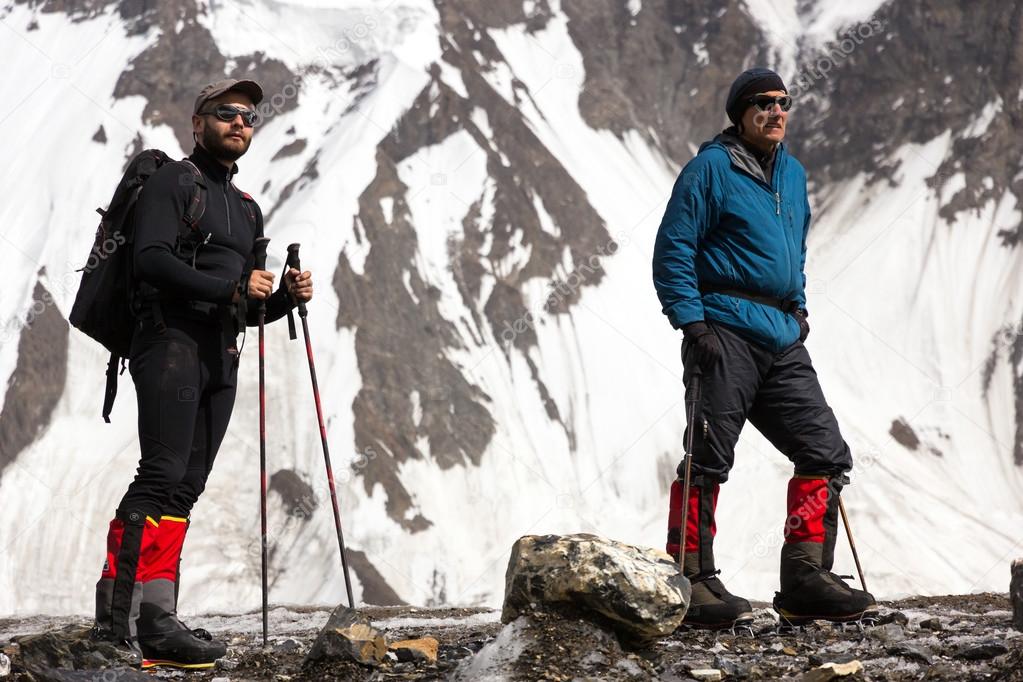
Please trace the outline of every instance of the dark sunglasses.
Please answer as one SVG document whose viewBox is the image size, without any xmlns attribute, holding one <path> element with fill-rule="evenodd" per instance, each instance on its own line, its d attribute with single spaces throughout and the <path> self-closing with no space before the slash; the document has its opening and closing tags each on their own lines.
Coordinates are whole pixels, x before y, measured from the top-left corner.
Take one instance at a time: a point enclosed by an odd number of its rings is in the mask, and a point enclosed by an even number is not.
<svg viewBox="0 0 1023 682">
<path fill-rule="evenodd" d="M 217 106 L 211 111 L 200 112 L 201 114 L 212 115 L 216 116 L 220 120 L 226 122 L 232 122 L 236 116 L 241 115 L 245 126 L 252 127 L 258 122 L 259 116 L 256 111 L 227 104 L 222 104 Z"/>
<path fill-rule="evenodd" d="M 787 112 L 791 109 L 792 103 L 792 97 L 787 95 L 777 96 L 759 95 L 748 98 L 748 103 L 752 104 L 759 112 L 772 112 L 776 103 L 783 112 Z"/>
</svg>

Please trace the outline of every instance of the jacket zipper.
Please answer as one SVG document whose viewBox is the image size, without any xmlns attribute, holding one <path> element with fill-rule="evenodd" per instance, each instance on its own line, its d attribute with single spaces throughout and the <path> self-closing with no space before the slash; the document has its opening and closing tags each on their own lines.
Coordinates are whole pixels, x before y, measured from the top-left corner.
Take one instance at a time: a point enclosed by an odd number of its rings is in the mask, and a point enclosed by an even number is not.
<svg viewBox="0 0 1023 682">
<path fill-rule="evenodd" d="M 780 159 L 776 158 L 772 170 L 772 178 L 764 178 L 764 184 L 767 185 L 768 190 L 774 194 L 776 205 L 776 216 L 781 217 L 781 201 L 780 190 L 775 189 L 773 179 L 779 172 L 779 163 Z M 791 272 L 792 266 L 792 254 L 788 244 L 789 239 L 788 230 L 784 224 L 784 221 L 779 221 L 779 225 L 784 240 L 789 272 Z M 749 175 L 755 179 L 750 173 L 743 171 Z"/>
<path fill-rule="evenodd" d="M 228 195 L 226 186 L 225 185 L 224 190 L 225 207 L 227 219 L 227 233 L 229 236 L 232 234 L 231 229 L 230 215 L 230 211 Z"/>
<path fill-rule="evenodd" d="M 782 216 L 781 207 L 781 202 L 780 187 L 775 187 L 774 179 L 779 173 L 779 160 L 776 156 L 772 171 L 772 176 L 770 184 L 775 196 L 776 204 L 776 216 L 780 218 Z M 792 267 L 792 254 L 789 245 L 789 231 L 784 219 L 780 219 L 779 222 L 786 252 L 788 267 L 788 272 L 791 273 Z"/>
</svg>

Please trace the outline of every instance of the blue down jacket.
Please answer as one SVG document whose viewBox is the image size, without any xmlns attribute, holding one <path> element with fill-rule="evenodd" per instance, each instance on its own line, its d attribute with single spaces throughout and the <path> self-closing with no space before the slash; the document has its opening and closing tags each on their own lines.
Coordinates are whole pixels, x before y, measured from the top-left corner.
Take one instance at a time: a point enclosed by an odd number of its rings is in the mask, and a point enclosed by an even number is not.
<svg viewBox="0 0 1023 682">
<path fill-rule="evenodd" d="M 656 238 L 653 260 L 653 280 L 663 312 L 675 328 L 703 319 L 726 325 L 768 350 L 779 352 L 799 339 L 799 325 L 794 317 L 775 307 L 720 293 L 700 293 L 700 287 L 733 289 L 796 303 L 799 308 L 805 308 L 805 273 L 806 238 L 811 218 L 804 167 L 779 144 L 769 182 L 760 166 L 738 138 L 727 131 L 702 145 L 697 155 L 687 163 L 676 181 Z"/>
</svg>

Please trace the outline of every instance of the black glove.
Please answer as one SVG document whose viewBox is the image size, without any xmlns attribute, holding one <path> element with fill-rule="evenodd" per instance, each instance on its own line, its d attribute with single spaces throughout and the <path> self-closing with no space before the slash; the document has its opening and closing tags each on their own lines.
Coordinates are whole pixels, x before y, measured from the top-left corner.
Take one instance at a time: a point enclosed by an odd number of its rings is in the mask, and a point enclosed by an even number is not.
<svg viewBox="0 0 1023 682">
<path fill-rule="evenodd" d="M 805 309 L 800 308 L 793 313 L 799 326 L 800 332 L 799 339 L 801 342 L 806 340 L 810 332 L 810 327 L 806 318 L 808 314 Z"/>
<path fill-rule="evenodd" d="M 689 352 L 692 359 L 704 370 L 710 369 L 722 359 L 723 351 L 720 341 L 706 323 L 702 321 L 696 321 L 683 326 L 684 339 L 689 343 Z"/>
</svg>

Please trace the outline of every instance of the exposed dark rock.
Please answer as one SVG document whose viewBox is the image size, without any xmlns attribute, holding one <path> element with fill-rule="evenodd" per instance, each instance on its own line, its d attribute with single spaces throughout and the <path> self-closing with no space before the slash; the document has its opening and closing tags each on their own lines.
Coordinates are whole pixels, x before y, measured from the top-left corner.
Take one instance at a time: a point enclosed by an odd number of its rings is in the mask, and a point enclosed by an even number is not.
<svg viewBox="0 0 1023 682">
<path fill-rule="evenodd" d="M 886 612 L 882 612 L 876 621 L 877 625 L 886 625 L 891 623 L 895 623 L 902 626 L 906 626 L 909 621 L 908 617 L 900 611 L 891 610 Z"/>
<path fill-rule="evenodd" d="M 67 374 L 67 364 L 69 325 L 58 309 L 50 292 L 37 280 L 32 302 L 20 333 L 17 365 L 8 380 L 3 408 L 0 414 L 0 476 L 6 466 L 13 462 L 22 450 L 36 440 L 49 424 L 54 409 L 64 391 Z"/>
<path fill-rule="evenodd" d="M 16 653 L 11 657 L 14 668 L 30 672 L 35 679 L 70 680 L 86 680 L 95 679 L 97 669 L 113 668 L 130 672 L 125 666 L 129 663 L 125 655 L 109 644 L 101 642 L 94 642 L 89 638 L 89 629 L 78 625 L 69 625 L 62 628 L 38 634 L 15 637 Z M 116 679 L 147 679 L 144 675 L 140 678 L 128 677 Z"/>
<path fill-rule="evenodd" d="M 93 134 L 92 140 L 98 143 L 102 144 L 106 144 L 107 140 L 105 130 L 102 124 L 101 124 L 94 135 Z"/>
<path fill-rule="evenodd" d="M 1011 566 L 1010 595 L 1013 611 L 1013 624 L 1016 629 L 1023 631 L 1023 559 L 1016 559 Z"/>
<path fill-rule="evenodd" d="M 912 427 L 904 418 L 893 420 L 889 433 L 894 440 L 901 445 L 912 451 L 917 450 L 920 445 L 920 441 Z"/>
<path fill-rule="evenodd" d="M 828 682 L 835 679 L 853 676 L 863 671 L 863 666 L 860 661 L 855 660 L 850 662 L 840 663 L 830 662 L 812 670 L 806 672 L 798 678 L 799 682 Z"/>
<path fill-rule="evenodd" d="M 400 462 L 426 456 L 417 446 L 417 438 L 424 437 L 429 445 L 429 454 L 442 469 L 464 464 L 478 464 L 494 430 L 493 419 L 483 404 L 490 399 L 464 377 L 461 370 L 445 356 L 445 349 L 461 347 L 461 341 L 453 324 L 442 317 L 437 306 L 438 292 L 422 279 L 415 267 L 416 232 L 408 220 L 404 185 L 399 179 L 393 161 L 382 151 L 378 152 L 378 174 L 360 197 L 358 222 L 371 246 L 361 275 L 353 271 L 343 252 L 333 282 L 342 304 L 339 310 L 338 325 L 357 327 L 355 345 L 361 374 L 374 380 L 365 382 L 354 402 L 356 448 L 365 456 L 366 465 L 361 469 L 367 494 L 379 482 L 387 495 L 386 509 L 391 517 L 413 532 L 425 529 L 431 523 L 414 510 L 413 500 L 396 472 Z M 379 205 L 382 197 L 394 198 L 394 219 L 388 224 Z M 418 392 L 421 414 L 418 423 L 414 422 L 412 391 Z"/>
<path fill-rule="evenodd" d="M 281 206 L 291 197 L 293 193 L 319 177 L 319 173 L 317 167 L 319 158 L 317 153 L 309 160 L 300 175 L 287 184 L 281 191 L 277 199 L 266 214 L 265 223 L 269 224 L 275 212 Z"/>
<path fill-rule="evenodd" d="M 107 668 L 100 672 L 93 670 L 77 670 L 54 668 L 32 671 L 31 679 L 35 682 L 95 682 L 107 679 L 119 682 L 152 682 L 152 678 L 148 675 L 133 668 L 121 667 Z"/>
<path fill-rule="evenodd" d="M 561 6 L 569 18 L 568 29 L 574 43 L 582 53 L 586 78 L 578 105 L 585 120 L 593 128 L 610 130 L 620 136 L 628 130 L 635 130 L 680 167 L 694 154 L 690 145 L 711 138 L 728 124 L 724 111 L 724 101 L 731 82 L 747 66 L 765 61 L 764 37 L 749 16 L 742 1 L 712 2 L 708 0 L 644 0 L 637 16 L 631 16 L 625 3 L 615 0 L 566 0 Z"/>
<path fill-rule="evenodd" d="M 315 490 L 295 471 L 288 469 L 281 469 L 271 475 L 268 488 L 268 492 L 275 492 L 281 496 L 283 506 L 288 515 L 304 520 L 308 519 L 317 508 L 319 502 Z"/>
<path fill-rule="evenodd" d="M 307 147 L 307 142 L 303 137 L 292 141 L 282 147 L 274 155 L 271 159 L 272 161 L 301 153 Z"/>
<path fill-rule="evenodd" d="M 985 397 L 989 396 L 994 373 L 999 363 L 1003 361 L 1010 367 L 1015 403 L 1014 411 L 1015 429 L 1013 443 L 1013 460 L 1017 466 L 1023 466 L 1023 319 L 1013 324 L 1006 325 L 995 334 L 992 340 L 992 349 L 983 369 L 983 392 Z"/>
<path fill-rule="evenodd" d="M 645 646 L 676 631 L 689 605 L 690 585 L 675 562 L 659 550 L 643 549 L 587 534 L 565 535 L 526 536 L 519 539 L 512 548 L 507 571 L 502 621 L 508 623 L 524 614 L 547 611 L 585 618 L 614 631 L 629 645 Z"/>
<path fill-rule="evenodd" d="M 997 641 L 989 641 L 980 643 L 968 643 L 963 645 L 954 651 L 953 657 L 974 661 L 990 659 L 1000 655 L 1008 653 L 1009 649 L 1004 643 Z"/>
<path fill-rule="evenodd" d="M 344 660 L 349 659 L 361 664 L 374 665 L 382 662 L 387 652 L 388 645 L 385 637 L 375 629 L 355 610 L 342 605 L 335 609 L 312 646 L 304 661 L 305 665 L 326 660 L 337 659 Z"/>
<path fill-rule="evenodd" d="M 933 660 L 933 653 L 927 646 L 905 643 L 900 643 L 888 647 L 886 651 L 889 655 L 902 657 L 907 659 L 921 662 L 930 665 Z"/>
<path fill-rule="evenodd" d="M 154 26 L 162 29 L 158 39 L 135 58 L 121 74 L 115 86 L 113 95 L 116 99 L 140 94 L 147 102 L 142 114 L 143 121 L 151 125 L 168 124 L 173 130 L 183 150 L 190 151 L 193 146 L 191 119 L 193 104 L 198 91 L 207 83 L 227 77 L 248 77 L 256 79 L 264 89 L 264 102 L 259 105 L 264 118 L 296 108 L 301 80 L 279 60 L 268 58 L 261 52 L 232 58 L 232 68 L 228 71 L 228 61 L 220 52 L 209 30 L 197 21 L 200 6 L 186 2 L 144 3 L 138 2 L 121 2 L 122 15 L 127 4 L 147 8 L 135 14 L 130 30 L 143 32 Z"/>
<path fill-rule="evenodd" d="M 363 590 L 361 599 L 363 603 L 383 606 L 395 606 L 407 604 L 387 582 L 363 551 L 347 549 L 347 556 L 349 564 L 357 576 Z"/>
<path fill-rule="evenodd" d="M 368 492 L 379 481 L 388 497 L 388 514 L 408 529 L 422 529 L 430 522 L 414 513 L 412 500 L 395 473 L 397 464 L 409 458 L 431 457 L 442 467 L 478 463 L 494 432 L 488 397 L 445 357 L 445 350 L 464 347 L 465 339 L 481 344 L 486 323 L 506 354 L 535 347 L 535 316 L 563 312 L 576 302 L 583 287 L 600 283 L 604 273 L 599 259 L 615 247 L 600 216 L 592 209 L 582 189 L 536 137 L 517 108 L 495 91 L 480 73 L 504 59 L 485 27 L 538 19 L 543 10 L 526 18 L 521 7 L 452 0 L 437 3 L 441 15 L 443 59 L 460 71 L 469 97 L 462 97 L 441 81 L 439 67 L 432 70 L 432 80 L 378 147 L 378 175 L 360 198 L 360 212 L 355 224 L 356 239 L 366 238 L 370 246 L 362 275 L 355 274 L 343 253 L 333 283 L 343 302 L 337 324 L 355 327 L 360 372 L 375 379 L 365 383 L 354 404 L 357 449 L 376 454 L 362 472 Z M 439 292 L 423 280 L 415 265 L 416 233 L 410 224 L 404 188 L 394 168 L 399 162 L 461 130 L 467 132 L 479 146 L 495 188 L 491 224 L 479 224 L 483 196 L 465 198 L 473 202 L 463 222 L 465 238 L 449 243 L 460 294 L 470 312 L 466 320 L 445 320 L 436 308 Z M 555 289 L 545 310 L 528 311 L 522 293 L 531 278 L 557 279 L 559 275 L 574 285 Z M 571 444 L 575 439 L 537 371 L 533 377 L 550 418 L 562 425 Z M 528 249 L 529 257 L 506 272 L 494 266 L 518 249 Z M 560 237 L 544 231 L 536 207 L 537 197 L 559 229 Z M 475 109 L 485 112 L 493 134 L 481 130 L 472 120 Z M 480 300 L 481 280 L 488 273 L 496 280 L 486 300 Z M 423 419 L 413 425 L 411 391 L 417 391 Z M 388 224 L 380 208 L 380 199 L 393 200 L 393 220 Z M 573 264 L 571 272 L 562 273 L 566 250 Z M 422 437 L 429 443 L 429 453 L 418 450 Z M 484 234 L 489 237 L 490 249 L 483 254 Z"/>
<path fill-rule="evenodd" d="M 27 5 L 42 12 L 49 13 L 66 13 L 71 21 L 78 22 L 92 18 L 100 14 L 110 5 L 118 4 L 122 0 L 15 0 L 15 4 Z M 121 16 L 127 18 L 123 10 Z M 143 4 L 141 3 L 121 3 L 125 4 Z"/>
<path fill-rule="evenodd" d="M 855 28 L 830 47 L 830 54 L 804 54 L 801 61 L 800 103 L 792 118 L 792 143 L 817 187 L 865 173 L 873 181 L 893 179 L 898 168 L 889 161 L 897 149 L 908 143 L 923 144 L 947 131 L 950 121 L 974 121 L 985 106 L 1001 101 L 1001 109 L 984 131 L 952 130 L 952 152 L 936 166 L 929 185 L 944 202 L 940 215 L 949 220 L 961 212 L 976 209 L 1010 190 L 1018 197 L 1023 189 L 1020 156 L 1004 152 L 1013 147 L 1023 112 L 1017 89 L 1023 76 L 1023 55 L 1018 48 L 1023 21 L 1023 6 L 991 0 L 951 3 L 939 0 L 913 0 L 884 4 L 872 18 Z M 941 197 L 945 182 L 956 173 L 965 174 L 965 187 L 951 197 Z M 954 32 L 956 49 L 949 49 L 950 30 Z M 962 55 L 985 55 L 980 62 Z M 829 64 L 826 77 L 818 64 Z"/>
<path fill-rule="evenodd" d="M 482 28 L 503 29 L 518 24 L 527 24 L 531 30 L 538 30 L 544 26 L 551 13 L 547 0 L 539 0 L 533 4 L 531 12 L 527 15 L 525 3 L 490 3 L 483 0 L 435 0 L 435 4 L 441 9 L 454 8 L 465 17 L 473 28 Z"/>
</svg>

